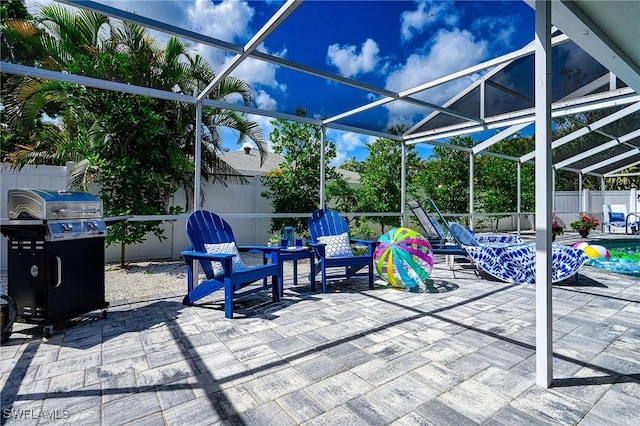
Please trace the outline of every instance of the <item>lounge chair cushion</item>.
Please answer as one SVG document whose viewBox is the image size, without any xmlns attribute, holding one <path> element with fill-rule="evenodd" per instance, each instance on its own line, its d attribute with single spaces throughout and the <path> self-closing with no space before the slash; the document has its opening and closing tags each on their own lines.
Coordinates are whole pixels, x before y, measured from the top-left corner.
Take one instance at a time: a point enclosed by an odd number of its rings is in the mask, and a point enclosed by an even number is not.
<svg viewBox="0 0 640 426">
<path fill-rule="evenodd" d="M 317 238 L 318 242 L 326 244 L 325 251 L 325 256 L 329 258 L 332 257 L 348 257 L 353 256 L 350 244 L 350 240 L 347 232 L 338 235 L 322 236 Z"/>
<path fill-rule="evenodd" d="M 246 269 L 246 266 L 242 260 L 239 252 L 235 243 L 233 241 L 228 243 L 208 244 L 204 244 L 205 249 L 207 253 L 214 254 L 233 254 L 235 255 L 232 260 L 232 268 L 234 272 L 244 269 Z M 216 261 L 212 261 L 211 263 L 215 276 L 225 273 L 221 263 Z"/>
<path fill-rule="evenodd" d="M 480 244 L 476 239 L 473 233 L 468 229 L 462 225 L 454 222 L 449 224 L 449 227 L 452 233 L 463 246 L 479 246 Z"/>
<path fill-rule="evenodd" d="M 612 222 L 624 222 L 625 220 L 624 213 L 609 212 L 609 221 Z"/>
</svg>

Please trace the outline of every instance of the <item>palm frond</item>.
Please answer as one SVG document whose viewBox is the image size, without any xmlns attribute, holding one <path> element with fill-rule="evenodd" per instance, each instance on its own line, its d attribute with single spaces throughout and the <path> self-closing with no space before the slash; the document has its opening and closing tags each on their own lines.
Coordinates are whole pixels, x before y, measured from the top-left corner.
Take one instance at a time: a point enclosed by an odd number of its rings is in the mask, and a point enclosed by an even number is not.
<svg viewBox="0 0 640 426">
<path fill-rule="evenodd" d="M 103 26 L 109 26 L 109 19 L 105 16 L 91 11 L 81 10 L 76 14 L 75 21 L 79 33 L 84 40 L 84 44 L 88 47 L 95 47 L 99 46 L 100 36 Z"/>
<path fill-rule="evenodd" d="M 251 87 L 244 81 L 235 77 L 229 76 L 221 81 L 218 87 L 214 91 L 213 96 L 218 100 L 224 100 L 233 95 L 240 95 L 242 98 L 245 106 L 250 105 L 253 97 Z"/>
<path fill-rule="evenodd" d="M 67 189 L 71 191 L 81 191 L 86 192 L 88 189 L 88 177 L 91 166 L 91 162 L 87 159 L 84 159 L 74 164 L 72 168 L 67 171 Z"/>
<path fill-rule="evenodd" d="M 215 113 L 205 115 L 202 122 L 206 122 L 209 128 L 213 129 L 219 126 L 226 127 L 235 131 L 238 133 L 237 145 L 241 145 L 247 138 L 251 139 L 255 144 L 260 154 L 261 166 L 267 153 L 267 145 L 261 128 L 256 122 L 247 119 L 245 115 L 236 111 L 216 109 L 211 109 Z"/>
<path fill-rule="evenodd" d="M 33 23 L 29 21 L 16 19 L 12 19 L 7 21 L 3 23 L 2 32 L 3 36 L 10 38 L 12 40 L 19 39 L 24 40 L 28 40 L 38 35 L 40 31 Z"/>
</svg>

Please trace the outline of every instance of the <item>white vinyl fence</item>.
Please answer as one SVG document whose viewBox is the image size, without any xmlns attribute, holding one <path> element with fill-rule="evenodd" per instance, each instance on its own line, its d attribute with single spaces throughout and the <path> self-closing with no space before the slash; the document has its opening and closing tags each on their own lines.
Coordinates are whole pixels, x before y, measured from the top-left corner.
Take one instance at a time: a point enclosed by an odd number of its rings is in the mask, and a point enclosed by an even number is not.
<svg viewBox="0 0 640 426">
<path fill-rule="evenodd" d="M 554 204 L 556 214 L 564 223 L 568 224 L 578 219 L 579 213 L 584 212 L 596 217 L 602 222 L 605 218 L 603 216 L 603 204 L 622 204 L 627 206 L 627 213 L 640 212 L 640 192 L 636 189 L 622 191 L 604 191 L 606 192 L 598 191 L 583 190 L 581 199 L 578 191 L 555 192 Z"/>
</svg>

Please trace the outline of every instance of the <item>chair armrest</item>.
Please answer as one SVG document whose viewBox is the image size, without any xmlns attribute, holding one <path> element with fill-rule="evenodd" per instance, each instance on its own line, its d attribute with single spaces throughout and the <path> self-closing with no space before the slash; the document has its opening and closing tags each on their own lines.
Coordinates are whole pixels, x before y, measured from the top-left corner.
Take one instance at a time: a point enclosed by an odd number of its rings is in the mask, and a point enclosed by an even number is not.
<svg viewBox="0 0 640 426">
<path fill-rule="evenodd" d="M 308 240 L 307 244 L 309 247 L 314 248 L 319 259 L 320 258 L 324 258 L 325 256 L 325 251 L 326 245 L 325 243 L 309 241 Z"/>
<path fill-rule="evenodd" d="M 189 250 L 181 251 L 181 255 L 186 259 L 204 260 L 219 261 L 223 261 L 228 258 L 230 259 L 234 257 L 234 254 L 230 254 L 210 253 L 193 251 Z"/>
<path fill-rule="evenodd" d="M 357 245 L 363 245 L 367 247 L 367 254 L 368 256 L 372 256 L 376 248 L 376 246 L 380 243 L 377 241 L 371 240 L 357 239 L 353 238 L 355 239 L 350 239 L 350 242 Z"/>
<path fill-rule="evenodd" d="M 373 240 L 369 240 L 353 238 L 349 240 L 351 243 L 363 245 L 377 245 L 378 243 L 378 241 Z"/>
</svg>

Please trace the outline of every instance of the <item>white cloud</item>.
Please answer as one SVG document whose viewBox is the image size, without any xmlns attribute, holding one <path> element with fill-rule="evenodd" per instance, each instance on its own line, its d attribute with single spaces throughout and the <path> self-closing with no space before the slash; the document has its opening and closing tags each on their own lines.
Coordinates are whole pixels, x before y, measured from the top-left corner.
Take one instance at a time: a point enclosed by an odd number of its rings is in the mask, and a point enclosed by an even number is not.
<svg viewBox="0 0 640 426">
<path fill-rule="evenodd" d="M 243 43 L 250 38 L 249 25 L 254 15 L 254 9 L 249 6 L 247 2 L 234 0 L 224 0 L 216 5 L 209 0 L 195 0 L 185 9 L 187 10 L 186 17 L 190 23 L 191 29 L 199 33 L 226 41 Z M 158 9 L 164 7 L 165 2 L 161 2 L 162 7 L 156 3 L 154 7 Z M 184 5 L 184 2 L 178 2 Z"/>
<path fill-rule="evenodd" d="M 268 151 L 273 152 L 273 147 L 269 139 L 270 134 L 274 128 L 270 121 L 274 120 L 270 117 L 248 114 L 247 118 L 257 123 L 263 131 L 264 138 L 265 138 Z M 258 90 L 254 100 L 257 108 L 272 111 L 277 111 L 277 101 L 266 92 L 263 90 Z M 254 142 L 250 142 L 248 145 L 255 146 Z"/>
<path fill-rule="evenodd" d="M 470 32 L 463 30 L 456 30 L 452 31 L 442 31 L 437 34 L 429 51 L 426 55 L 418 54 L 411 55 L 403 65 L 389 74 L 386 84 L 387 89 L 398 92 L 429 82 L 443 76 L 479 63 L 486 58 L 488 49 L 488 42 L 484 40 L 476 41 Z M 469 76 L 412 96 L 432 103 L 441 104 L 448 100 L 470 84 L 477 77 Z M 424 109 L 418 109 L 414 106 L 405 102 L 397 101 L 386 105 L 390 114 L 388 125 L 403 124 L 408 125 L 412 123 L 414 115 L 418 112 L 424 113 Z"/>
<path fill-rule="evenodd" d="M 344 152 L 340 151 L 336 151 L 336 157 L 330 162 L 330 166 L 336 167 L 340 167 L 347 159 L 347 154 Z"/>
<path fill-rule="evenodd" d="M 379 59 L 379 48 L 377 43 L 371 39 L 367 39 L 362 45 L 360 53 L 357 52 L 357 47 L 353 45 L 346 45 L 342 46 L 335 44 L 329 46 L 327 54 L 327 62 L 337 67 L 340 73 L 347 77 L 352 77 L 359 74 L 371 72 L 375 69 Z"/>
<path fill-rule="evenodd" d="M 257 108 L 266 110 L 275 111 L 277 110 L 277 101 L 267 93 L 263 90 L 259 90 L 255 97 L 255 101 Z"/>
<path fill-rule="evenodd" d="M 205 35 L 243 45 L 253 34 L 249 27 L 255 12 L 246 1 L 228 0 L 215 4 L 208 0 L 195 0 L 188 10 L 188 21 L 190 25 L 190 29 Z M 263 61 L 247 58 L 231 74 L 243 80 L 253 87 L 260 86 L 274 88 L 286 93 L 287 86 L 277 80 L 276 74 L 277 66 Z M 205 58 L 215 71 L 220 70 L 234 59 L 234 54 L 210 47 L 199 43 L 193 48 Z M 262 44 L 257 50 L 267 53 L 271 53 Z M 281 57 L 285 57 L 287 52 L 283 50 L 274 54 Z"/>
<path fill-rule="evenodd" d="M 327 129 L 327 138 L 335 143 L 336 149 L 336 158 L 332 160 L 331 165 L 338 167 L 349 158 L 353 156 L 357 152 L 361 152 L 363 147 L 376 139 L 375 137 L 353 133 L 340 131 L 332 129 Z"/>
<path fill-rule="evenodd" d="M 276 89 L 282 92 L 286 92 L 287 88 L 287 85 L 278 81 L 276 74 L 277 67 L 275 65 L 262 61 L 250 58 L 246 58 L 231 74 L 243 80 L 253 87 L 259 85 Z M 231 58 L 226 59 L 231 61 Z"/>
<path fill-rule="evenodd" d="M 429 2 L 424 0 L 415 2 L 417 6 L 416 10 L 403 12 L 400 17 L 401 25 L 401 40 L 405 42 L 409 41 L 417 34 L 423 33 L 426 29 L 437 23 L 445 23 L 451 26 L 456 25 L 459 20 L 459 16 L 447 12 L 451 3 L 447 2 Z"/>
<path fill-rule="evenodd" d="M 361 135 L 353 133 L 343 133 L 341 137 L 337 142 L 337 147 L 345 151 L 350 152 L 363 147 L 368 142 L 372 139 L 370 136 Z"/>
</svg>

